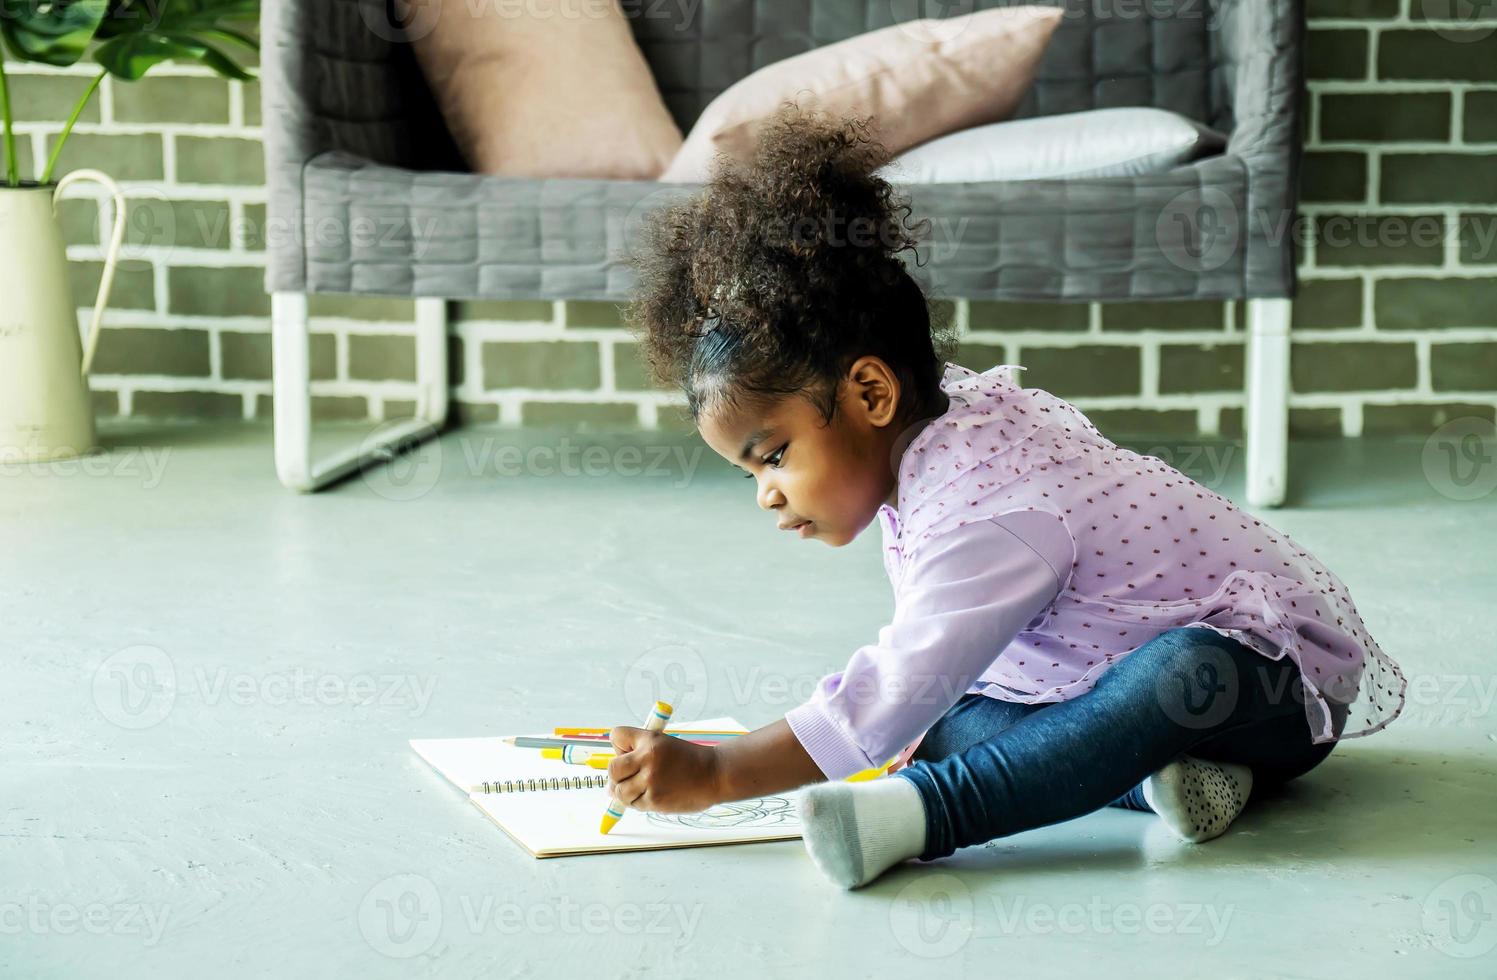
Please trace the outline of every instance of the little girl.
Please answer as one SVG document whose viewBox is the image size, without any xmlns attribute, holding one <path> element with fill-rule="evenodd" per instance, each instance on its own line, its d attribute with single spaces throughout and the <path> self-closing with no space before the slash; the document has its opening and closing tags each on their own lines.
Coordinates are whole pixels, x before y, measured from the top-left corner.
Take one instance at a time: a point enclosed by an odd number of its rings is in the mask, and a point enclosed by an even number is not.
<svg viewBox="0 0 1497 980">
<path fill-rule="evenodd" d="M 1401 712 L 1404 675 L 1370 637 L 1342 581 L 1294 541 L 1158 459 L 1115 446 L 1067 401 L 1009 380 L 1007 364 L 979 374 L 945 361 L 925 297 L 897 256 L 914 245 L 879 168 L 888 158 L 860 120 L 834 121 L 791 105 L 774 118 L 748 165 L 723 160 L 699 195 L 653 214 L 631 258 L 641 285 L 628 314 L 659 381 L 681 387 L 704 441 L 756 482 L 758 503 L 785 529 L 841 547 L 877 518 L 895 599 L 894 620 L 782 720 L 714 749 L 633 728 L 614 728 L 609 792 L 636 809 L 683 813 L 800 787 L 805 846 L 817 867 L 838 886 L 860 887 L 903 859 L 935 860 L 964 847 L 1081 816 L 1107 805 L 1154 812 L 1179 837 L 1196 843 L 1220 835 L 1244 807 L 1251 789 L 1293 780 L 1325 759 L 1338 739 L 1376 733 Z M 844 777 L 891 762 L 890 776 L 849 783 Z"/>
</svg>

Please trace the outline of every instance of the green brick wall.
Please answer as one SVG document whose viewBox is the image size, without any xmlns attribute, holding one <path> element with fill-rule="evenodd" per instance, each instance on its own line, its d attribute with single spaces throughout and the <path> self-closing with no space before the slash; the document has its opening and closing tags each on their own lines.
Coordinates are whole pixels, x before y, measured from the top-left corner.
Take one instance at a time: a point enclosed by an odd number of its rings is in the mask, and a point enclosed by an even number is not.
<svg viewBox="0 0 1497 980">
<path fill-rule="evenodd" d="M 1497 6 L 1476 7 L 1461 0 L 1308 0 L 1306 150 L 1301 183 L 1301 287 L 1294 310 L 1291 429 L 1304 437 L 1425 430 L 1455 415 L 1497 415 Z M 269 302 L 263 291 L 264 193 L 257 87 L 225 82 L 193 68 L 170 66 L 135 85 L 107 81 L 63 155 L 64 167 L 97 166 L 124 181 L 131 199 L 126 254 L 115 280 L 93 381 L 100 413 L 140 416 L 270 418 Z M 1028 366 L 1021 379 L 1071 399 L 1112 433 L 1241 434 L 1244 376 L 1243 307 L 1231 302 L 1034 304 L 952 301 L 961 339 L 958 360 L 979 370 L 1004 361 Z M 516 301 L 452 303 L 451 380 L 460 417 L 477 423 L 683 426 L 677 394 L 653 389 L 613 303 Z M 314 297 L 312 363 L 316 413 L 323 418 L 380 420 L 407 414 L 414 402 L 413 307 L 407 299 Z M 38 170 L 88 73 L 11 66 L 23 170 Z M 108 207 L 86 196 L 61 208 L 79 306 L 86 307 L 98 282 Z"/>
</svg>

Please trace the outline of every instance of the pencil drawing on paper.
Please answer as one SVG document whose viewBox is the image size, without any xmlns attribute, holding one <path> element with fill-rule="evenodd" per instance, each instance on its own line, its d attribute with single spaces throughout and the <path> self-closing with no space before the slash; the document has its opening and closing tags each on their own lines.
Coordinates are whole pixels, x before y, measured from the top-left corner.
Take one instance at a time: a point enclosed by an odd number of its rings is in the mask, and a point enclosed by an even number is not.
<svg viewBox="0 0 1497 980">
<path fill-rule="evenodd" d="M 671 826 L 707 830 L 799 825 L 798 817 L 790 800 L 772 796 L 757 799 L 722 803 L 697 813 L 669 814 L 650 812 L 646 814 L 651 822 L 661 826 Z"/>
</svg>

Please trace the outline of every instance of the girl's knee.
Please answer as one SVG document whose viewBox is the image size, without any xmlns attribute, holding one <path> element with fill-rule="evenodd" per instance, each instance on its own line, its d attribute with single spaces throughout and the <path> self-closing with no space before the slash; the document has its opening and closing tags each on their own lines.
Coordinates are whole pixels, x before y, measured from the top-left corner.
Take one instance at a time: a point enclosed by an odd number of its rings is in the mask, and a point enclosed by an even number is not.
<svg viewBox="0 0 1497 980">
<path fill-rule="evenodd" d="M 1100 678 L 1097 686 L 1106 696 L 1111 693 L 1153 701 L 1162 712 L 1179 726 L 1202 731 L 1229 723 L 1240 700 L 1243 673 L 1235 640 L 1203 627 L 1183 627 L 1166 630 L 1136 650 Z"/>
<path fill-rule="evenodd" d="M 934 762 L 955 754 L 1006 729 L 1030 713 L 1046 706 L 1042 704 L 1025 704 L 997 699 L 978 693 L 969 693 L 960 698 L 924 736 L 912 757 L 912 761 L 917 760 Z"/>
<path fill-rule="evenodd" d="M 1199 627 L 1179 627 L 1166 630 L 1130 653 L 1098 680 L 1099 687 L 1112 676 L 1114 684 L 1132 675 L 1148 678 L 1157 678 L 1171 675 L 1186 676 L 1196 672 L 1202 663 L 1220 665 L 1230 657 L 1224 644 L 1235 642 L 1211 630 Z"/>
<path fill-rule="evenodd" d="M 1223 650 L 1236 641 L 1213 630 L 1197 626 L 1171 628 L 1160 633 L 1129 655 L 1129 660 L 1141 653 L 1154 661 L 1165 660 L 1176 661 L 1183 665 L 1197 662 L 1205 650 Z"/>
</svg>

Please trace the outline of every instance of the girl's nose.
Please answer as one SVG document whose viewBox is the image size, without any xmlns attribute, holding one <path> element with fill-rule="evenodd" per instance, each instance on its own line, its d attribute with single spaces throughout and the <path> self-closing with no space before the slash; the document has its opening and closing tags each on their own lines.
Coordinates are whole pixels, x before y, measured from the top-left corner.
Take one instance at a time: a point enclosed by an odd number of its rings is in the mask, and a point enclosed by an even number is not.
<svg viewBox="0 0 1497 980">
<path fill-rule="evenodd" d="M 766 482 L 759 485 L 757 497 L 760 508 L 767 510 L 783 506 L 785 501 L 783 494 L 778 489 Z"/>
</svg>

